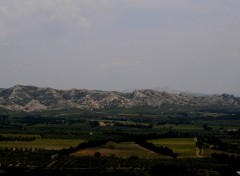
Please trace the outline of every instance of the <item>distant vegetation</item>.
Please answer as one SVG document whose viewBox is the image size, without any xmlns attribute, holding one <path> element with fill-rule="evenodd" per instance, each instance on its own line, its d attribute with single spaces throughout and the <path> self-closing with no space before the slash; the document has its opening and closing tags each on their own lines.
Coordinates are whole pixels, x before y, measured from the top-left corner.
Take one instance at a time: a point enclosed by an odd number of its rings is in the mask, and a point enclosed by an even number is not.
<svg viewBox="0 0 240 176">
<path fill-rule="evenodd" d="M 165 104 L 162 109 L 145 106 L 126 109 L 117 108 L 104 110 L 98 110 L 94 111 L 73 109 L 55 111 L 33 112 L 29 113 L 23 112 L 7 112 L 5 111 L 0 113 L 0 171 L 7 175 L 14 175 L 14 173 L 20 173 L 34 175 L 80 175 L 144 175 L 148 176 L 153 175 L 191 175 L 202 176 L 200 175 L 223 176 L 236 175 L 236 172 L 240 170 L 240 164 L 239 160 L 240 154 L 240 112 L 224 109 L 199 109 L 195 107 L 178 107 L 171 109 Z"/>
</svg>

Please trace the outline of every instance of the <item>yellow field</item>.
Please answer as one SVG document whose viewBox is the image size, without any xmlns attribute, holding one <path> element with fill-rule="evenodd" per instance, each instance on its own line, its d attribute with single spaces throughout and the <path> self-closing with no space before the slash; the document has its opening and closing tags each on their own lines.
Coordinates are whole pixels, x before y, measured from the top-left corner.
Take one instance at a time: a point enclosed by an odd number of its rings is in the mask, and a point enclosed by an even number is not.
<svg viewBox="0 0 240 176">
<path fill-rule="evenodd" d="M 86 156 L 93 156 L 95 152 L 98 152 L 102 154 L 100 155 L 107 156 L 114 156 L 122 158 L 128 158 L 134 156 L 136 156 L 140 158 L 165 158 L 165 157 L 161 155 L 141 147 L 133 142 L 124 142 L 120 143 L 116 143 L 112 144 L 114 147 L 114 149 L 111 149 L 108 144 L 98 147 L 94 148 L 90 148 L 82 150 L 76 152 L 71 154 L 71 156 L 77 156 L 75 157 Z"/>
</svg>

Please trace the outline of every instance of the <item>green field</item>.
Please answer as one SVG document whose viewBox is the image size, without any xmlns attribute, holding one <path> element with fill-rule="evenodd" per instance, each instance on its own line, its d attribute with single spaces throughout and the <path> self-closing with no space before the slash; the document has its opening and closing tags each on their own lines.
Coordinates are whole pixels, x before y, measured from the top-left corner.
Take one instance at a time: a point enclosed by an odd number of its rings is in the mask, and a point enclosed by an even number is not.
<svg viewBox="0 0 240 176">
<path fill-rule="evenodd" d="M 22 138 L 20 137 L 25 138 L 34 138 L 39 139 L 42 137 L 40 135 L 30 134 L 0 134 L 1 136 L 10 137 L 15 137 Z"/>
<path fill-rule="evenodd" d="M 109 144 L 104 145 L 99 147 L 91 148 L 86 149 L 78 151 L 70 155 L 78 157 L 85 156 L 92 156 L 96 153 L 94 152 L 98 152 L 103 156 L 114 156 L 122 158 L 128 158 L 136 156 L 136 157 L 143 158 L 166 158 L 166 157 L 151 151 L 144 148 L 138 145 L 133 142 L 124 142 L 120 143 L 113 143 L 114 149 L 111 149 L 109 145 Z"/>
<path fill-rule="evenodd" d="M 173 151 L 174 152 L 179 154 L 179 157 L 195 157 L 196 155 L 196 150 L 195 143 L 193 138 L 166 138 L 164 139 L 158 139 L 148 140 L 148 142 L 150 142 L 157 146 L 163 146 L 171 148 Z"/>
<path fill-rule="evenodd" d="M 167 129 L 182 131 L 186 132 L 193 131 L 203 131 L 203 129 L 201 125 L 187 124 L 174 125 L 172 124 L 168 124 L 164 125 L 161 125 L 156 127 L 156 128 Z"/>
<path fill-rule="evenodd" d="M 22 141 L 0 141 L 0 148 L 34 148 L 52 150 L 60 150 L 64 148 L 74 147 L 83 142 L 83 140 L 75 139 L 39 139 L 32 141 L 28 142 Z"/>
</svg>

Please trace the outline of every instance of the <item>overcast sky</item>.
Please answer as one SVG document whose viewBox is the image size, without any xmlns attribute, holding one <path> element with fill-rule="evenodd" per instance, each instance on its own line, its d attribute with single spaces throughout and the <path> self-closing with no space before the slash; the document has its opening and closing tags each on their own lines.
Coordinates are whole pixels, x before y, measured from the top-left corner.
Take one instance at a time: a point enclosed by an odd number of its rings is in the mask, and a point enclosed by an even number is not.
<svg viewBox="0 0 240 176">
<path fill-rule="evenodd" d="M 209 93 L 227 93 L 240 95 L 240 0 L 234 0 L 0 0 L 0 87 L 11 87 L 17 84 L 59 88 L 63 89 L 78 88 L 109 90 L 117 90 L 168 87 L 175 90 Z"/>
</svg>

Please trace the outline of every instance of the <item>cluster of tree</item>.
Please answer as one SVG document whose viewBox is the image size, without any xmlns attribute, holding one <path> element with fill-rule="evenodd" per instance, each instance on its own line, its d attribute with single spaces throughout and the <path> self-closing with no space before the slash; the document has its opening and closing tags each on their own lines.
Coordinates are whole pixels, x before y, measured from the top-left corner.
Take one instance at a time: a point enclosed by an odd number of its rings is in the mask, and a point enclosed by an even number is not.
<svg viewBox="0 0 240 176">
<path fill-rule="evenodd" d="M 239 153 L 240 149 L 238 145 L 237 144 L 233 144 L 225 142 L 221 142 L 223 141 L 219 138 L 214 136 L 204 136 L 202 137 L 198 137 L 197 139 L 196 146 L 200 147 L 198 148 L 203 148 L 208 146 L 212 148 L 213 149 L 219 150 L 222 151 L 234 152 Z"/>
<path fill-rule="evenodd" d="M 99 122 L 97 121 L 89 121 L 89 124 L 92 128 L 99 127 Z"/>
<path fill-rule="evenodd" d="M 191 137 L 195 137 L 197 134 L 195 132 L 191 133 L 190 132 L 186 133 L 184 132 L 180 132 L 169 130 L 168 132 L 164 133 L 129 133 L 121 131 L 114 131 L 108 132 L 110 131 L 103 132 L 103 134 L 111 136 L 120 136 L 120 138 L 118 142 L 123 142 L 139 140 L 157 139 L 164 138 L 176 138 Z"/>
<path fill-rule="evenodd" d="M 172 149 L 168 148 L 170 147 L 159 146 L 161 147 L 156 146 L 153 144 L 143 140 L 137 140 L 139 141 L 135 141 L 135 143 L 147 149 L 163 155 L 168 156 L 175 158 L 179 155 L 178 154 L 173 152 Z"/>
<path fill-rule="evenodd" d="M 232 130 L 228 131 L 228 135 L 232 136 L 234 138 L 240 138 L 240 129 L 236 130 Z"/>
<path fill-rule="evenodd" d="M 219 114 L 217 117 L 217 120 L 239 120 L 239 116 L 240 114 L 238 113 L 234 114 Z M 216 118 L 211 117 L 213 116 L 208 115 L 206 116 L 201 116 L 200 115 L 199 120 L 206 121 L 212 121 L 216 120 Z"/>
<path fill-rule="evenodd" d="M 0 124 L 8 124 L 10 120 L 9 121 L 9 116 L 7 115 L 0 115 Z"/>
<path fill-rule="evenodd" d="M 115 126 L 126 127 L 135 128 L 148 129 L 153 128 L 153 125 L 151 124 L 147 125 L 139 124 L 135 123 L 137 124 L 129 124 L 125 123 L 115 122 L 114 124 Z"/>
<path fill-rule="evenodd" d="M 212 127 L 209 127 L 208 124 L 207 125 L 206 123 L 202 125 L 202 126 L 205 131 L 211 131 L 212 129 Z"/>
<path fill-rule="evenodd" d="M 150 106 L 146 106 L 148 105 L 144 106 L 140 106 L 134 107 L 136 106 L 129 108 L 115 107 L 111 107 L 107 109 L 99 110 L 98 110 L 99 112 L 102 111 L 106 113 L 106 112 L 112 114 L 120 114 L 118 113 L 127 114 L 137 114 L 152 115 L 161 114 L 163 108 L 161 106 L 161 109 L 159 108 L 154 107 Z"/>
<path fill-rule="evenodd" d="M 26 116 L 20 117 L 17 119 L 15 120 L 19 123 L 22 123 L 27 125 L 29 126 L 37 124 L 62 124 L 69 123 L 71 119 L 70 120 L 68 119 L 56 117 L 52 118 L 53 117 L 44 117 L 40 115 L 28 115 Z"/>
</svg>

